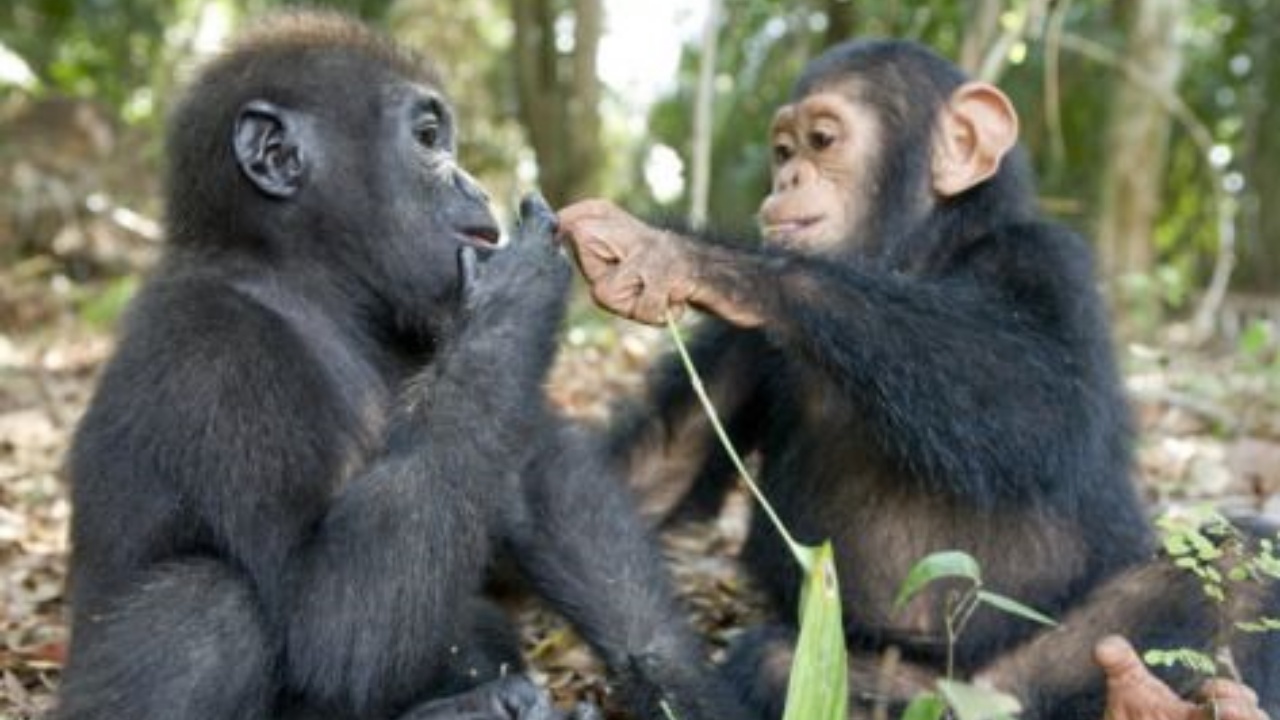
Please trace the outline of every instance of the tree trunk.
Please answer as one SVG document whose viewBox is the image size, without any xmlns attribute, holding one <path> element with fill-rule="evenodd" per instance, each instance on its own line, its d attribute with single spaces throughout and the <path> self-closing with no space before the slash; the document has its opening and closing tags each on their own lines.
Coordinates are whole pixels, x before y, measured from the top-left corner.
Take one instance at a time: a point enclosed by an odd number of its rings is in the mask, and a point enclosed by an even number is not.
<svg viewBox="0 0 1280 720">
<path fill-rule="evenodd" d="M 1102 273 L 1113 290 L 1113 300 L 1123 303 L 1140 298 L 1127 297 L 1133 279 L 1149 275 L 1155 266 L 1153 231 L 1160 208 L 1161 189 L 1172 120 L 1151 90 L 1155 89 L 1172 95 L 1179 81 L 1183 60 L 1176 33 L 1184 0 L 1136 0 L 1129 7 L 1125 60 L 1133 70 L 1152 81 L 1150 90 L 1124 80 L 1115 85 L 1107 134 L 1107 160 L 1102 183 L 1097 238 Z"/>
<path fill-rule="evenodd" d="M 960 51 L 959 64 L 966 73 L 974 76 L 978 73 L 989 50 L 993 45 L 1000 33 L 1000 17 L 1003 4 L 1001 0 L 980 0 L 969 22 L 966 23 Z"/>
<path fill-rule="evenodd" d="M 1236 288 L 1255 293 L 1280 293 L 1280 160 L 1280 61 L 1267 48 L 1280 41 L 1280 6 L 1270 2 L 1251 22 L 1254 28 L 1250 56 L 1255 63 L 1253 79 L 1246 97 L 1245 122 L 1245 138 L 1241 161 L 1247 184 L 1246 193 L 1242 203 L 1241 232 L 1237 248 L 1240 258 L 1234 279 Z"/>
<path fill-rule="evenodd" d="M 719 0 L 710 0 L 701 41 L 700 63 L 694 111 L 692 147 L 691 193 L 690 222 L 697 226 L 706 223 L 710 190 L 714 119 L 715 81 L 721 5 Z"/>
<path fill-rule="evenodd" d="M 825 12 L 828 23 L 824 33 L 824 47 L 829 47 L 852 38 L 857 26 L 857 8 L 853 0 L 825 0 Z"/>
<path fill-rule="evenodd" d="M 570 110 L 569 134 L 567 149 L 571 165 L 563 170 L 564 181 L 563 200 L 583 199 L 587 194 L 599 194 L 598 179 L 605 164 L 602 152 L 600 114 L 601 84 L 597 70 L 597 56 L 604 23 L 602 0 L 575 0 L 575 45 L 572 58 L 572 76 L 569 84 L 571 96 L 567 99 Z"/>
<path fill-rule="evenodd" d="M 601 87 L 597 72 L 596 57 L 603 24 L 602 0 L 573 0 L 574 37 L 572 51 L 563 55 L 556 46 L 556 23 L 562 12 L 556 0 L 511 0 L 511 14 L 515 26 L 514 49 L 517 64 L 516 83 L 520 119 L 526 130 L 537 160 L 539 189 L 554 207 L 598 191 L 596 180 L 602 167 L 599 109 Z"/>
</svg>

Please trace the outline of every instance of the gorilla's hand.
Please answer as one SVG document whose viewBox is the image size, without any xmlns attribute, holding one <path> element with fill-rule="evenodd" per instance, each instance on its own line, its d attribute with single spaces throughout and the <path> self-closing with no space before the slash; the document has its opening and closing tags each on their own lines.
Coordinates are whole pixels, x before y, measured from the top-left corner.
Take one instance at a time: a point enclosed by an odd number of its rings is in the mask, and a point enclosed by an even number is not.
<svg viewBox="0 0 1280 720">
<path fill-rule="evenodd" d="M 495 313 L 501 315 L 513 313 L 538 314 L 538 309 L 550 303 L 561 304 L 571 281 L 571 269 L 556 241 L 557 221 L 555 214 L 540 195 L 533 193 L 522 199 L 518 223 L 507 245 L 494 251 L 484 260 L 477 260 L 475 250 L 468 246 L 461 249 L 463 307 L 470 314 Z"/>
<path fill-rule="evenodd" d="M 431 702 L 401 716 L 397 720 L 600 720 L 599 712 L 592 705 L 581 705 L 567 715 L 554 708 L 545 692 L 532 683 L 526 676 L 519 675 L 506 677 L 486 684 L 463 694 Z"/>
<path fill-rule="evenodd" d="M 539 195 L 532 194 L 521 201 L 519 221 L 508 243 L 481 260 L 472 248 L 464 246 L 459 255 L 460 268 L 462 325 L 457 341 L 485 355 L 478 362 L 496 364 L 482 366 L 492 370 L 507 368 L 511 377 L 537 383 L 542 381 L 553 357 L 557 330 L 563 315 L 572 274 L 571 265 L 556 242 L 556 216 Z"/>
</svg>

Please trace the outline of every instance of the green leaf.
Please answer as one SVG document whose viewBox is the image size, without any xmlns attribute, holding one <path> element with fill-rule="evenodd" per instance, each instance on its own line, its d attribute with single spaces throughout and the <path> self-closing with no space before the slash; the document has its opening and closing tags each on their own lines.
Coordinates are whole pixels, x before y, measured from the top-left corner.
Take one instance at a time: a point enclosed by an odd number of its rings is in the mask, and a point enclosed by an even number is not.
<svg viewBox="0 0 1280 720">
<path fill-rule="evenodd" d="M 1010 598 L 992 592 L 981 590 L 977 594 L 980 601 L 1006 613 L 1048 626 L 1056 626 L 1057 622 L 1050 617 Z"/>
<path fill-rule="evenodd" d="M 993 689 L 981 688 L 971 684 L 943 679 L 938 679 L 937 685 L 940 692 L 960 720 L 993 720 L 997 718 L 1010 718 L 1021 711 L 1021 704 L 1016 698 Z"/>
<path fill-rule="evenodd" d="M 1242 355 L 1253 357 L 1261 356 L 1269 344 L 1270 338 L 1270 333 L 1267 323 L 1261 320 L 1253 320 L 1241 334 L 1238 341 L 1240 351 Z"/>
<path fill-rule="evenodd" d="M 1280 618 L 1263 617 L 1254 622 L 1240 622 L 1236 623 L 1236 627 L 1244 632 L 1251 633 L 1260 633 L 1265 632 L 1280 631 Z"/>
<path fill-rule="evenodd" d="M 78 306 L 78 311 L 81 318 L 91 325 L 104 328 L 115 323 L 137 290 L 139 281 L 136 276 L 130 275 L 111 281 L 104 289 L 83 299 Z"/>
<path fill-rule="evenodd" d="M 901 720 L 941 720 L 946 711 L 946 703 L 940 696 L 934 693 L 924 692 L 913 698 L 904 711 Z"/>
<path fill-rule="evenodd" d="M 1143 653 L 1143 660 L 1147 665 L 1155 667 L 1161 666 L 1166 667 L 1180 666 L 1207 676 L 1215 675 L 1216 669 L 1216 663 L 1213 658 L 1206 654 L 1187 648 L 1180 648 L 1169 650 L 1152 649 Z"/>
<path fill-rule="evenodd" d="M 909 572 L 900 589 L 894 604 L 894 611 L 900 610 L 904 606 L 927 585 L 941 578 L 953 578 L 957 577 L 969 579 L 976 585 L 980 584 L 981 580 L 979 563 L 970 555 L 960 551 L 941 551 L 927 556 L 919 561 Z"/>
<path fill-rule="evenodd" d="M 830 541 L 813 549 L 813 563 L 807 574 L 803 591 L 800 631 L 790 677 L 784 720 L 846 720 L 848 696 L 847 683 L 847 658 L 841 612 L 841 600 Z"/>
</svg>

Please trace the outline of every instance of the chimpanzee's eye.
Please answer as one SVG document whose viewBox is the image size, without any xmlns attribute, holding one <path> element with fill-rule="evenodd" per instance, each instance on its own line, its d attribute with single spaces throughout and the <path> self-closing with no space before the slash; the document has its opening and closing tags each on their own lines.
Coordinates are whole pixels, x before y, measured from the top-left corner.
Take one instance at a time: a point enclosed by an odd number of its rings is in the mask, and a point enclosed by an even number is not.
<svg viewBox="0 0 1280 720">
<path fill-rule="evenodd" d="M 778 165 L 785 164 L 794 155 L 794 151 L 790 144 L 783 142 L 774 143 L 772 150 L 774 163 Z"/>
<path fill-rule="evenodd" d="M 811 148 L 816 151 L 823 151 L 832 145 L 835 139 L 834 135 L 824 131 L 816 130 L 809 133 L 808 138 L 808 142 Z"/>
</svg>

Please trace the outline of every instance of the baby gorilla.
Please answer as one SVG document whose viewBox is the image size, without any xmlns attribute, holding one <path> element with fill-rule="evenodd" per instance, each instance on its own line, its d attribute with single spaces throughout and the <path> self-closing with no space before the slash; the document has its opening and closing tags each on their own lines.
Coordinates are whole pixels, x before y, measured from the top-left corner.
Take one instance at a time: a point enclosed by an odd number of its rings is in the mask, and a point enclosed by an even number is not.
<svg viewBox="0 0 1280 720">
<path fill-rule="evenodd" d="M 495 248 L 499 233 L 484 193 L 455 161 L 456 122 L 438 79 L 425 63 L 343 16 L 293 12 L 264 23 L 203 69 L 178 106 L 168 129 L 167 254 L 129 310 L 120 341 L 75 437 L 70 463 L 73 507 L 72 639 L 58 717 L 193 720 L 444 718 L 549 720 L 560 716 L 543 693 L 521 677 L 517 638 L 501 613 L 480 595 L 486 567 L 498 548 L 509 549 L 535 589 L 566 615 L 618 675 L 624 700 L 653 717 L 664 699 L 685 720 L 739 715 L 712 675 L 668 588 L 661 564 L 619 483 L 612 483 L 569 426 L 550 412 L 542 391 L 572 271 L 553 241 L 555 218 L 540 200 L 526 201 L 509 247 Z"/>
</svg>

